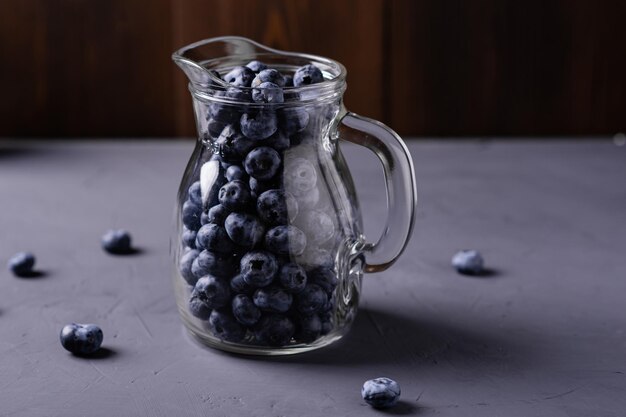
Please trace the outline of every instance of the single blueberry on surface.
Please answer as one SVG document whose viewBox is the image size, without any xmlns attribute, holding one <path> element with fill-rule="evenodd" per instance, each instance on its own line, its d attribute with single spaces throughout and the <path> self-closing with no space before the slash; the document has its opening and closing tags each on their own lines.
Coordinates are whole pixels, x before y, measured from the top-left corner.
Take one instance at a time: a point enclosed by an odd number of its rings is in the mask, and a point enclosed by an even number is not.
<svg viewBox="0 0 626 417">
<path fill-rule="evenodd" d="M 248 176 L 244 169 L 238 165 L 230 165 L 227 169 L 225 175 L 225 176 L 228 181 L 232 181 L 237 180 L 246 181 L 248 180 Z"/>
<path fill-rule="evenodd" d="M 462 250 L 454 255 L 452 259 L 452 265 L 459 273 L 469 275 L 480 275 L 484 270 L 484 262 L 483 258 L 479 252 L 474 250 Z"/>
<path fill-rule="evenodd" d="M 397 402 L 400 396 L 401 392 L 399 384 L 395 381 L 386 377 L 379 377 L 365 382 L 361 390 L 362 398 L 370 405 L 375 408 L 388 408 L 394 406 Z"/>
<path fill-rule="evenodd" d="M 292 321 L 287 317 L 276 314 L 272 314 L 263 317 L 254 329 L 254 334 L 258 343 L 271 346 L 283 346 L 289 343 L 295 332 L 295 327 Z"/>
<path fill-rule="evenodd" d="M 211 223 L 219 225 L 224 225 L 225 219 L 231 213 L 224 205 L 218 204 L 210 208 L 207 213 L 207 223 Z"/>
<path fill-rule="evenodd" d="M 240 66 L 234 68 L 223 77 L 224 81 L 228 82 L 228 83 L 238 87 L 250 87 L 250 86 L 256 75 L 254 71 L 248 67 Z"/>
<path fill-rule="evenodd" d="M 264 192 L 258 196 L 257 203 L 257 213 L 262 220 L 271 225 L 284 225 L 292 222 L 298 214 L 298 204 L 295 198 L 289 193 L 283 190 L 273 189 Z"/>
<path fill-rule="evenodd" d="M 197 182 L 192 183 L 188 190 L 188 197 L 190 201 L 199 206 L 202 206 L 202 201 L 201 190 L 200 181 L 195 181 Z"/>
<path fill-rule="evenodd" d="M 87 324 L 73 323 L 64 326 L 60 333 L 60 342 L 65 349 L 77 355 L 87 355 L 95 353 L 101 346 L 103 339 L 103 332 L 96 324 Z"/>
<path fill-rule="evenodd" d="M 208 321 L 208 327 L 212 334 L 221 340 L 235 343 L 240 341 L 245 337 L 246 329 L 230 314 L 224 311 L 214 310 L 210 315 Z"/>
<path fill-rule="evenodd" d="M 278 271 L 279 265 L 276 257 L 270 253 L 265 251 L 252 251 L 245 254 L 242 258 L 240 262 L 241 275 L 242 275 L 246 283 L 254 287 L 264 287 L 270 284 L 274 279 Z"/>
<path fill-rule="evenodd" d="M 307 284 L 303 290 L 296 296 L 298 305 L 298 310 L 302 313 L 306 315 L 312 314 L 319 311 L 324 307 L 328 300 L 327 294 L 322 288 L 315 284 Z"/>
<path fill-rule="evenodd" d="M 309 343 L 314 341 L 320 336 L 322 329 L 322 322 L 318 315 L 313 314 L 313 315 L 300 316 L 296 323 L 296 331 L 295 338 L 298 342 L 305 343 Z"/>
<path fill-rule="evenodd" d="M 199 278 L 192 273 L 192 267 L 193 263 L 198 256 L 200 252 L 197 250 L 193 249 L 185 252 L 181 257 L 179 263 L 179 270 L 181 275 L 186 282 L 190 285 L 194 286 Z"/>
<path fill-rule="evenodd" d="M 255 88 L 252 92 L 252 98 L 254 102 L 261 103 L 280 103 L 284 102 L 284 96 L 283 91 L 281 87 L 273 83 L 269 82 L 263 82 Z"/>
<path fill-rule="evenodd" d="M 257 60 L 253 60 L 246 64 L 246 67 L 250 68 L 253 72 L 258 73 L 263 70 L 267 69 L 267 65 Z"/>
<path fill-rule="evenodd" d="M 195 259 L 192 264 L 191 270 L 197 279 L 207 275 L 213 275 L 219 277 L 227 277 L 231 276 L 235 269 L 235 266 L 231 257 L 217 254 L 207 250 L 203 250 Z"/>
<path fill-rule="evenodd" d="M 188 229 L 197 231 L 201 224 L 201 206 L 197 205 L 190 201 L 186 201 L 182 207 L 182 219 L 183 223 Z"/>
<path fill-rule="evenodd" d="M 27 276 L 33 274 L 33 268 L 35 264 L 35 257 L 32 253 L 26 252 L 20 252 L 10 258 L 8 262 L 8 267 L 11 271 L 11 272 L 17 276 Z"/>
<path fill-rule="evenodd" d="M 284 177 L 285 186 L 288 191 L 297 196 L 306 193 L 316 186 L 317 180 L 317 174 L 315 168 L 311 162 L 304 158 L 299 157 L 290 159 L 285 160 Z"/>
<path fill-rule="evenodd" d="M 194 249 L 196 248 L 195 243 L 197 232 L 192 230 L 190 230 L 185 227 L 182 233 L 182 240 L 185 246 Z"/>
<path fill-rule="evenodd" d="M 257 217 L 250 214 L 233 212 L 225 219 L 225 229 L 228 236 L 236 244 L 245 248 L 252 248 L 256 246 L 262 241 L 265 231 L 265 229 L 262 223 Z"/>
<path fill-rule="evenodd" d="M 216 253 L 227 254 L 232 252 L 236 248 L 233 242 L 229 237 L 224 227 L 211 223 L 209 223 L 201 227 L 197 233 L 196 242 L 196 246 L 198 250 L 206 249 Z"/>
<path fill-rule="evenodd" d="M 294 226 L 290 225 L 281 225 L 268 230 L 265 236 L 265 247 L 269 250 L 279 255 L 301 255 L 304 251 L 307 244 L 307 240 L 305 235 L 301 230 Z"/>
<path fill-rule="evenodd" d="M 299 265 L 295 263 L 285 263 L 280 269 L 279 276 L 279 280 L 282 286 L 288 291 L 292 293 L 298 293 L 302 291 L 305 287 L 307 283 L 307 275 L 304 269 Z"/>
<path fill-rule="evenodd" d="M 251 203 L 252 199 L 248 185 L 244 182 L 240 180 L 235 180 L 227 183 L 220 188 L 218 195 L 219 203 L 227 209 L 230 210 L 235 210 L 244 209 Z"/>
<path fill-rule="evenodd" d="M 312 64 L 307 64 L 297 69 L 293 77 L 293 83 L 296 88 L 303 85 L 308 85 L 318 83 L 324 81 L 323 75 L 320 69 L 316 66 Z"/>
<path fill-rule="evenodd" d="M 240 323 L 247 326 L 251 326 L 257 323 L 261 316 L 261 312 L 259 309 L 249 297 L 243 294 L 237 294 L 232 300 L 232 311 L 234 316 L 237 320 Z"/>
<path fill-rule="evenodd" d="M 107 232 L 102 236 L 101 243 L 104 250 L 110 253 L 116 254 L 129 253 L 131 250 L 131 237 L 129 232 L 125 230 L 120 229 L 118 230 L 111 230 Z"/>
<path fill-rule="evenodd" d="M 277 151 L 272 148 L 264 146 L 260 146 L 249 152 L 245 159 L 244 166 L 247 173 L 258 180 L 269 180 L 274 176 L 280 167 L 281 159 Z"/>
<path fill-rule="evenodd" d="M 278 121 L 275 113 L 270 111 L 261 111 L 254 113 L 245 113 L 241 116 L 240 121 L 241 132 L 248 138 L 252 140 L 261 140 L 266 139 L 273 135 L 278 130 Z"/>
<path fill-rule="evenodd" d="M 272 285 L 271 287 L 261 288 L 254 292 L 253 301 L 256 306 L 262 310 L 280 313 L 287 312 L 291 306 L 293 299 L 292 295 L 284 289 Z"/>
</svg>

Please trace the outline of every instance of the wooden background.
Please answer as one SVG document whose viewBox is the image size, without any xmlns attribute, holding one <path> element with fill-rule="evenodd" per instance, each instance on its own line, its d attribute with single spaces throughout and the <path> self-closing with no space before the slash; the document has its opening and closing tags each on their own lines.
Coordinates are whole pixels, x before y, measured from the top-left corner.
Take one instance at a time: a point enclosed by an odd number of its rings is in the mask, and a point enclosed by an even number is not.
<svg viewBox="0 0 626 417">
<path fill-rule="evenodd" d="M 186 136 L 195 135 L 189 96 L 183 74 L 169 59 L 172 51 L 188 43 L 208 37 L 230 34 L 247 36 L 274 47 L 330 56 L 344 63 L 349 70 L 346 103 L 351 110 L 380 120 L 406 135 L 581 135 L 612 134 L 626 130 L 626 2 L 605 0 L 370 0 L 366 1 L 348 0 L 1 0 L 0 5 L 0 137 L 133 136 Z"/>
</svg>

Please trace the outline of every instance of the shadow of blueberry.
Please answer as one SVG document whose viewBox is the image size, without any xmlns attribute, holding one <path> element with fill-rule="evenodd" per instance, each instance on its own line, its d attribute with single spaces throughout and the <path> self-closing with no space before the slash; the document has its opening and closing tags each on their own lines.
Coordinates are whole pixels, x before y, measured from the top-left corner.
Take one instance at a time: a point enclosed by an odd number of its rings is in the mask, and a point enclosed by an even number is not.
<svg viewBox="0 0 626 417">
<path fill-rule="evenodd" d="M 126 250 L 120 251 L 112 251 L 110 250 L 105 252 L 107 253 L 114 256 L 127 256 L 140 255 L 145 253 L 146 252 L 144 249 L 140 248 L 133 247 L 131 248 Z"/>
<path fill-rule="evenodd" d="M 119 355 L 119 352 L 113 349 L 106 347 L 100 347 L 97 351 L 92 354 L 86 355 L 72 353 L 69 355 L 81 359 L 94 360 L 100 360 L 109 359 Z"/>
<path fill-rule="evenodd" d="M 19 278 L 32 279 L 36 279 L 43 278 L 49 275 L 47 272 L 39 270 L 34 270 L 26 273 L 21 273 L 23 274 L 15 275 Z"/>
</svg>

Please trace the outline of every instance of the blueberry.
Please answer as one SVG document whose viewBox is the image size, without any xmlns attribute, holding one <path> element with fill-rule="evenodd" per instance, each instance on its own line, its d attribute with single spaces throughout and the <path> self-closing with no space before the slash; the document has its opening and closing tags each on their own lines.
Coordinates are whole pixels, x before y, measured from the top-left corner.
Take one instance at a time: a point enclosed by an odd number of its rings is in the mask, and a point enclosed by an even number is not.
<svg viewBox="0 0 626 417">
<path fill-rule="evenodd" d="M 222 131 L 213 145 L 223 160 L 230 162 L 239 162 L 246 156 L 249 151 L 255 147 L 255 142 L 242 135 L 233 125 L 227 125 Z"/>
<path fill-rule="evenodd" d="M 251 326 L 257 323 L 261 316 L 261 312 L 257 306 L 253 302 L 249 297 L 243 294 L 237 294 L 232 300 L 232 311 L 234 316 L 237 320 L 240 323 L 247 326 Z"/>
<path fill-rule="evenodd" d="M 254 328 L 254 334 L 257 341 L 261 344 L 272 346 L 283 346 L 289 343 L 295 331 L 295 327 L 292 321 L 288 318 L 284 316 L 276 314 L 264 316 Z"/>
<path fill-rule="evenodd" d="M 306 109 L 299 107 L 286 107 L 279 110 L 279 118 L 282 128 L 286 134 L 291 135 L 303 131 L 308 125 L 310 117 L 308 112 Z M 285 99 L 289 99 L 288 94 L 290 93 L 285 93 Z"/>
<path fill-rule="evenodd" d="M 218 254 L 205 250 L 203 250 L 192 263 L 192 273 L 198 278 L 208 275 L 213 275 L 219 277 L 229 277 L 235 270 L 232 259 L 226 256 L 221 256 Z"/>
<path fill-rule="evenodd" d="M 225 228 L 228 235 L 232 241 L 241 246 L 247 248 L 252 248 L 258 245 L 262 240 L 264 235 L 265 229 L 263 225 L 258 218 L 252 215 L 244 213 L 235 213 L 230 214 L 226 219 L 225 224 Z"/>
<path fill-rule="evenodd" d="M 208 322 L 208 327 L 212 334 L 221 340 L 236 343 L 244 339 L 247 330 L 229 313 L 222 311 L 214 310 L 210 315 Z"/>
<path fill-rule="evenodd" d="M 296 296 L 298 305 L 298 310 L 302 313 L 306 315 L 312 314 L 322 309 L 328 301 L 327 295 L 322 288 L 315 284 L 307 284 L 303 290 Z"/>
<path fill-rule="evenodd" d="M 253 177 L 251 177 L 249 181 L 249 186 L 253 197 L 256 198 L 265 191 L 278 188 L 280 184 L 276 179 L 268 181 L 262 181 L 258 180 Z"/>
<path fill-rule="evenodd" d="M 213 121 L 225 124 L 240 122 L 239 121 L 241 117 L 243 106 L 241 102 L 245 103 L 252 101 L 249 92 L 236 88 L 232 88 L 216 93 L 216 98 L 222 98 L 225 100 L 238 102 L 238 104 L 215 102 L 210 105 L 210 113 Z"/>
<path fill-rule="evenodd" d="M 268 111 L 260 111 L 254 114 L 244 113 L 240 119 L 241 132 L 248 138 L 254 140 L 261 140 L 266 139 L 273 135 L 278 130 L 278 121 L 275 113 Z"/>
<path fill-rule="evenodd" d="M 269 287 L 256 290 L 253 297 L 253 301 L 256 306 L 262 310 L 280 313 L 287 312 L 291 306 L 293 299 L 292 295 L 282 288 L 276 287 Z"/>
<path fill-rule="evenodd" d="M 270 284 L 274 279 L 277 274 L 279 266 L 276 257 L 269 252 L 261 251 L 253 251 L 245 254 L 242 258 L 240 262 L 241 273 L 245 282 L 254 287 L 264 287 Z"/>
<path fill-rule="evenodd" d="M 303 254 L 296 258 L 299 263 L 309 269 L 320 267 L 325 267 L 332 268 L 334 265 L 334 259 L 332 253 L 327 249 L 326 249 L 311 245 L 306 248 Z"/>
<path fill-rule="evenodd" d="M 244 166 L 247 173 L 258 180 L 269 180 L 274 176 L 280 167 L 281 159 L 277 151 L 269 147 L 262 146 L 254 149 L 246 156 Z"/>
<path fill-rule="evenodd" d="M 290 147 L 291 143 L 289 137 L 283 132 L 279 130 L 274 134 L 268 138 L 261 141 L 256 141 L 261 146 L 267 146 L 272 148 L 279 152 L 286 150 Z"/>
<path fill-rule="evenodd" d="M 202 206 L 202 199 L 200 181 L 195 181 L 197 182 L 192 183 L 188 190 L 188 199 L 195 204 L 199 206 Z"/>
<path fill-rule="evenodd" d="M 183 205 L 182 210 L 182 219 L 183 223 L 188 229 L 193 230 L 198 230 L 200 226 L 201 206 L 197 205 L 190 201 L 186 201 Z"/>
<path fill-rule="evenodd" d="M 207 125 L 208 138 L 205 135 L 205 141 L 215 138 L 219 137 L 219 136 L 227 124 L 221 121 L 216 120 L 212 118 L 209 118 Z M 235 117 L 235 121 L 238 119 Z M 240 117 L 240 114 L 237 115 Z"/>
<path fill-rule="evenodd" d="M 179 263 L 179 270 L 181 275 L 189 285 L 195 285 L 198 279 L 198 278 L 192 271 L 192 267 L 193 263 L 198 256 L 200 252 L 197 250 L 193 249 L 185 252 L 181 257 Z"/>
<path fill-rule="evenodd" d="M 33 254 L 26 252 L 20 252 L 15 255 L 9 259 L 8 264 L 9 269 L 17 276 L 28 276 L 33 274 L 33 269 L 35 262 L 35 258 Z"/>
<path fill-rule="evenodd" d="M 248 185 L 244 182 L 239 180 L 231 181 L 220 188 L 218 196 L 220 204 L 222 204 L 227 210 L 234 210 L 245 209 L 250 203 L 252 199 Z"/>
<path fill-rule="evenodd" d="M 255 288 L 250 285 L 246 283 L 242 275 L 238 274 L 231 279 L 230 283 L 230 287 L 232 291 L 236 294 L 241 294 L 250 295 L 253 293 Z"/>
<path fill-rule="evenodd" d="M 257 213 L 262 220 L 271 225 L 282 225 L 290 223 L 295 219 L 298 213 L 298 204 L 295 198 L 288 192 L 282 190 L 273 189 L 264 192 L 258 196 L 257 203 Z"/>
<path fill-rule="evenodd" d="M 295 226 L 288 225 L 286 226 L 277 226 L 267 231 L 265 238 L 265 247 L 269 250 L 279 255 L 300 255 L 304 252 L 307 242 L 305 234 Z"/>
<path fill-rule="evenodd" d="M 293 87 L 293 76 L 291 75 L 284 75 L 283 77 L 285 84 L 284 86 L 287 87 Z"/>
<path fill-rule="evenodd" d="M 107 232 L 102 236 L 101 243 L 104 250 L 110 253 L 116 254 L 129 253 L 131 250 L 131 237 L 128 231 L 120 229 L 121 230 L 111 230 Z"/>
<path fill-rule="evenodd" d="M 334 290 L 337 287 L 338 281 L 337 277 L 333 269 L 323 266 L 312 270 L 307 273 L 308 282 L 315 284 L 322 288 L 326 293 L 330 295 Z"/>
<path fill-rule="evenodd" d="M 293 83 L 295 87 L 317 83 L 324 81 L 323 74 L 319 68 L 312 64 L 307 64 L 297 69 L 293 77 Z"/>
<path fill-rule="evenodd" d="M 250 68 L 253 72 L 258 73 L 263 70 L 267 69 L 267 65 L 257 60 L 253 60 L 246 65 L 246 67 Z"/>
<path fill-rule="evenodd" d="M 103 332 L 96 324 L 85 324 L 73 323 L 64 326 L 60 333 L 60 342 L 65 349 L 77 355 L 87 355 L 95 353 L 101 346 L 103 339 Z"/>
<path fill-rule="evenodd" d="M 284 78 L 280 72 L 274 69 L 264 69 L 257 74 L 253 80 L 251 84 L 252 87 L 260 87 L 264 83 L 270 83 L 274 84 L 278 87 L 284 87 L 285 83 Z"/>
<path fill-rule="evenodd" d="M 208 210 L 207 216 L 207 223 L 211 223 L 223 226 L 226 218 L 231 212 L 224 206 L 219 203 Z"/>
<path fill-rule="evenodd" d="M 321 244 L 331 239 L 335 233 L 335 226 L 331 217 L 325 212 L 318 210 L 311 210 L 304 213 L 301 220 L 298 223 L 306 233 L 309 242 L 317 244 Z"/>
<path fill-rule="evenodd" d="M 462 250 L 454 255 L 452 262 L 453 267 L 461 274 L 472 275 L 479 275 L 483 272 L 484 262 L 483 258 L 479 252 L 474 250 Z"/>
<path fill-rule="evenodd" d="M 197 232 L 195 231 L 190 230 L 185 227 L 184 228 L 182 235 L 182 240 L 185 246 L 190 248 L 192 249 L 196 249 L 195 242 L 197 234 Z"/>
<path fill-rule="evenodd" d="M 300 195 L 295 196 L 301 210 L 306 208 L 310 209 L 317 206 L 319 202 L 320 196 L 319 188 L 315 187 L 310 190 Z"/>
<path fill-rule="evenodd" d="M 279 280 L 282 286 L 288 291 L 292 293 L 298 293 L 302 291 L 305 287 L 307 283 L 307 275 L 304 269 L 299 265 L 295 263 L 285 263 L 281 268 L 279 274 Z"/>
<path fill-rule="evenodd" d="M 248 180 L 248 176 L 244 169 L 242 168 L 238 165 L 230 165 L 227 169 L 225 175 L 225 176 L 228 181 L 232 181 L 237 180 L 246 181 Z"/>
<path fill-rule="evenodd" d="M 322 324 L 321 331 L 321 335 L 325 335 L 329 333 L 333 330 L 333 321 L 332 316 L 329 311 L 325 313 L 321 313 L 320 315 L 320 319 Z"/>
<path fill-rule="evenodd" d="M 196 242 L 196 246 L 198 250 L 206 249 L 216 253 L 227 254 L 232 252 L 236 247 L 229 237 L 224 227 L 210 223 L 201 227 L 197 233 Z"/>
<path fill-rule="evenodd" d="M 379 377 L 365 382 L 361 390 L 362 398 L 370 405 L 375 408 L 388 408 L 394 406 L 397 402 L 401 393 L 399 384 L 395 381 L 389 378 L 383 377 Z"/>
<path fill-rule="evenodd" d="M 250 87 L 250 86 L 256 75 L 254 71 L 248 67 L 239 66 L 234 68 L 228 73 L 224 77 L 224 81 L 228 82 L 228 83 L 238 87 Z"/>
<path fill-rule="evenodd" d="M 195 316 L 202 319 L 207 319 L 212 309 L 220 308 L 228 304 L 230 300 L 230 287 L 226 280 L 210 275 L 206 275 L 198 280 L 192 292 L 189 303 L 191 313 Z"/>
<path fill-rule="evenodd" d="M 254 102 L 261 103 L 280 103 L 284 102 L 284 95 L 281 87 L 273 83 L 269 82 L 263 82 L 255 88 L 252 92 L 252 98 Z"/>
<path fill-rule="evenodd" d="M 315 168 L 311 162 L 303 158 L 294 158 L 285 160 L 284 176 L 285 186 L 292 194 L 297 196 L 306 193 L 316 186 L 317 180 L 317 176 Z"/>
<path fill-rule="evenodd" d="M 296 323 L 296 331 L 295 338 L 298 342 L 305 343 L 310 343 L 316 340 L 320 336 L 322 329 L 322 322 L 319 317 L 320 316 L 313 314 L 315 315 L 300 316 Z"/>
</svg>

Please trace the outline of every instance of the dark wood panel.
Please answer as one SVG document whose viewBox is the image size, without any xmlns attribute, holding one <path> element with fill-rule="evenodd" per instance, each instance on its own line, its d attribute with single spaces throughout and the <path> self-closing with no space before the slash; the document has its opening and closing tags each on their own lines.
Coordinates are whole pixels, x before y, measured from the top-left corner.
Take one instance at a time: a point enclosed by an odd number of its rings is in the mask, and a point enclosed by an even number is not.
<svg viewBox="0 0 626 417">
<path fill-rule="evenodd" d="M 171 104 L 173 93 L 169 55 L 171 51 L 171 22 L 169 18 L 169 3 L 165 1 L 142 2 L 121 0 L 59 1 L 37 0 L 5 0 L 0 3 L 0 49 L 3 59 L 0 76 L 3 81 L 3 98 L 0 102 L 0 136 L 127 136 L 144 135 L 165 136 L 174 134 Z"/>
<path fill-rule="evenodd" d="M 329 0 L 273 0 L 269 1 L 241 0 L 235 2 L 227 0 L 187 0 L 179 1 L 173 0 L 174 28 L 175 43 L 180 46 L 202 39 L 216 36 L 231 35 L 245 36 L 272 47 L 286 50 L 301 51 L 326 56 L 341 61 L 348 69 L 348 90 L 346 94 L 346 103 L 351 110 L 379 119 L 383 117 L 383 91 L 381 87 L 383 59 L 383 27 L 384 5 L 382 0 L 372 0 L 365 2 L 354 0 L 343 1 Z M 177 75 L 177 132 L 186 135 L 194 135 L 189 94 L 182 86 L 185 82 L 182 72 Z"/>
<path fill-rule="evenodd" d="M 389 123 L 401 132 L 431 135 L 609 134 L 626 129 L 626 83 L 623 75 L 626 68 L 626 32 L 622 29 L 626 16 L 626 3 L 610 1 L 519 1 L 478 0 L 470 2 L 459 0 L 398 0 L 389 3 L 391 10 L 390 40 L 391 92 Z"/>
</svg>

